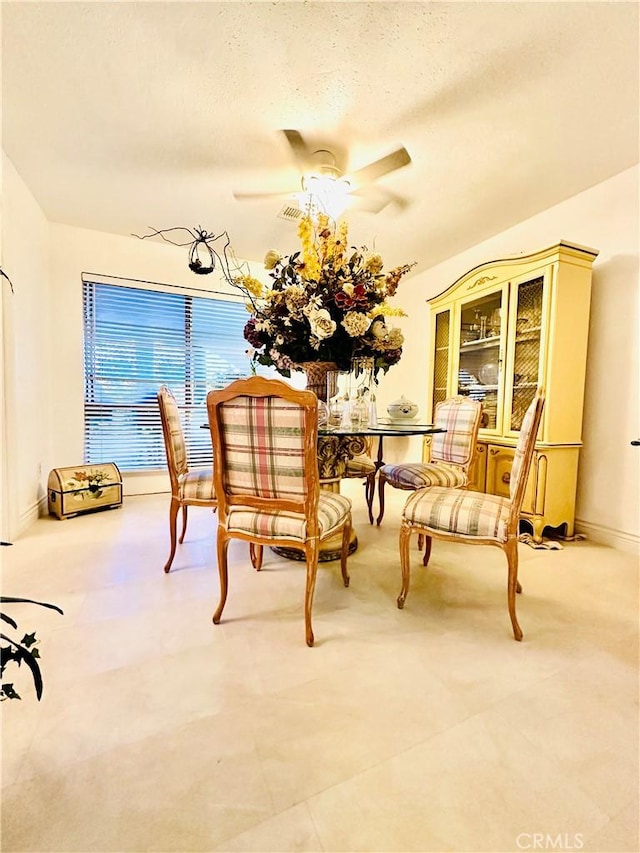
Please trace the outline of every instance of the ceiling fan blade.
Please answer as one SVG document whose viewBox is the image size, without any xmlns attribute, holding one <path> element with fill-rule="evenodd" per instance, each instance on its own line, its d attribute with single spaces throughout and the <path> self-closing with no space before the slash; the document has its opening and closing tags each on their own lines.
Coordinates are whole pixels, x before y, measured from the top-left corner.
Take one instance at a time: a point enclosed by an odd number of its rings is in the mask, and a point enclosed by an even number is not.
<svg viewBox="0 0 640 853">
<path fill-rule="evenodd" d="M 352 193 L 351 196 L 353 200 L 352 206 L 353 210 L 376 214 L 382 211 L 390 202 L 390 200 L 380 195 L 376 197 L 359 195 Z"/>
<path fill-rule="evenodd" d="M 405 210 L 412 203 L 410 199 L 388 191 L 387 195 L 389 202 L 394 204 L 398 210 Z"/>
<path fill-rule="evenodd" d="M 283 129 L 282 132 L 285 136 L 291 148 L 295 158 L 299 165 L 306 167 L 310 159 L 312 153 L 299 131 L 291 129 Z"/>
<path fill-rule="evenodd" d="M 246 200 L 276 198 L 283 198 L 292 196 L 299 192 L 299 189 L 291 189 L 275 192 L 238 192 L 234 191 L 233 194 L 234 198 L 241 201 Z"/>
<path fill-rule="evenodd" d="M 392 192 L 385 187 L 367 185 L 358 189 L 353 190 L 350 194 L 357 202 L 357 209 L 369 212 L 378 213 L 392 203 L 400 211 L 405 209 L 412 203 L 409 199 Z"/>
<path fill-rule="evenodd" d="M 368 183 L 378 179 L 384 175 L 403 167 L 412 162 L 409 154 L 405 147 L 401 148 L 384 157 L 370 163 L 354 172 L 350 173 L 349 178 L 358 183 Z"/>
</svg>

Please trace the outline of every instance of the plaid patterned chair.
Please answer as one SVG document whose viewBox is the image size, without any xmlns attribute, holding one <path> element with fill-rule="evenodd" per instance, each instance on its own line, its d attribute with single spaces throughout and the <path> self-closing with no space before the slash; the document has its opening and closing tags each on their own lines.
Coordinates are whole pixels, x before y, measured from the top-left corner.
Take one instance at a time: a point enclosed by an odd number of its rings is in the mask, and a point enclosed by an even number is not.
<svg viewBox="0 0 640 853">
<path fill-rule="evenodd" d="M 508 607 L 515 639 L 521 641 L 523 634 L 516 617 L 515 595 L 522 590 L 518 580 L 518 530 L 519 518 L 544 403 L 544 392 L 539 388 L 524 417 L 512 465 L 509 498 L 463 490 L 437 487 L 420 490 L 409 497 L 403 510 L 399 543 L 402 572 L 402 588 L 397 601 L 398 608 L 403 608 L 409 588 L 410 574 L 410 556 L 409 539 L 414 532 L 426 537 L 426 546 L 423 563 L 426 567 L 430 556 L 432 538 L 477 544 L 497 545 L 505 552 L 508 564 Z"/>
<path fill-rule="evenodd" d="M 226 601 L 228 584 L 227 551 L 230 539 L 235 538 L 250 542 L 252 563 L 258 570 L 261 565 L 264 545 L 299 549 L 306 557 L 306 585 L 304 609 L 306 642 L 310 646 L 314 644 L 311 616 L 320 542 L 341 532 L 341 568 L 344 585 L 348 587 L 347 559 L 351 525 L 351 501 L 343 495 L 320 489 L 317 459 L 317 397 L 312 391 L 297 391 L 283 381 L 255 376 L 235 381 L 223 390 L 209 392 L 206 400 L 214 451 L 214 474 L 219 503 L 217 548 L 220 579 L 220 600 L 212 621 L 218 625 Z"/>
<path fill-rule="evenodd" d="M 170 524 L 170 555 L 164 567 L 165 573 L 169 572 L 176 550 L 176 530 L 178 510 L 182 508 L 182 530 L 179 540 L 180 544 L 183 542 L 187 526 L 187 506 L 192 505 L 210 507 L 215 511 L 218 504 L 214 494 L 213 473 L 212 468 L 189 470 L 185 441 L 179 412 L 174 395 L 168 387 L 163 385 L 159 389 L 157 394 L 162 426 L 167 461 L 171 483 Z"/>
<path fill-rule="evenodd" d="M 386 483 L 398 489 L 414 491 L 430 487 L 462 488 L 467 486 L 469 470 L 474 457 L 482 410 L 481 403 L 464 396 L 456 396 L 437 404 L 435 410 L 435 425 L 447 431 L 433 434 L 431 449 L 431 461 L 427 463 L 390 464 L 381 466 L 378 473 L 379 514 L 377 520 L 377 526 L 381 523 L 384 513 L 384 488 Z"/>
</svg>

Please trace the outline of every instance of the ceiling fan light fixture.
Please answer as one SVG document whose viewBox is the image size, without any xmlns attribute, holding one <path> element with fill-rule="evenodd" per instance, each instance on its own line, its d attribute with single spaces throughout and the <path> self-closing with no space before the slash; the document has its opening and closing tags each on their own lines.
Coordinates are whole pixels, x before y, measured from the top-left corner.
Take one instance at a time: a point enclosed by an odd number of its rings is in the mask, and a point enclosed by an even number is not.
<svg viewBox="0 0 640 853">
<path fill-rule="evenodd" d="M 297 195 L 300 206 L 314 216 L 318 213 L 323 213 L 335 220 L 348 208 L 351 185 L 347 178 L 342 177 L 336 168 L 324 169 L 320 172 L 313 172 L 306 174 L 302 177 L 302 192 Z"/>
</svg>

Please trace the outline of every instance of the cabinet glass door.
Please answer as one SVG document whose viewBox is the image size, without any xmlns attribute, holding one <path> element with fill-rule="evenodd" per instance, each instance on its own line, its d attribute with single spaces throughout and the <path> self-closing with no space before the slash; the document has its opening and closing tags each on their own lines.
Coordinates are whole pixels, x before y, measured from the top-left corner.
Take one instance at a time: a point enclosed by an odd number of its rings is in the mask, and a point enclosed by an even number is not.
<svg viewBox="0 0 640 853">
<path fill-rule="evenodd" d="M 510 408 L 510 420 L 509 427 L 511 431 L 519 431 L 526 411 L 534 396 L 539 380 L 544 277 L 540 277 L 518 285 L 517 290 L 515 338 L 512 385 L 513 390 Z"/>
<path fill-rule="evenodd" d="M 434 417 L 436 404 L 445 400 L 447 396 L 448 373 L 449 367 L 450 327 L 450 310 L 447 309 L 436 314 L 435 321 L 435 347 L 434 351 L 433 408 L 432 417 Z"/>
<path fill-rule="evenodd" d="M 460 323 L 460 333 L 457 393 L 481 401 L 483 408 L 481 427 L 485 429 L 496 429 L 498 425 L 498 407 L 500 379 L 503 289 L 461 304 Z"/>
</svg>

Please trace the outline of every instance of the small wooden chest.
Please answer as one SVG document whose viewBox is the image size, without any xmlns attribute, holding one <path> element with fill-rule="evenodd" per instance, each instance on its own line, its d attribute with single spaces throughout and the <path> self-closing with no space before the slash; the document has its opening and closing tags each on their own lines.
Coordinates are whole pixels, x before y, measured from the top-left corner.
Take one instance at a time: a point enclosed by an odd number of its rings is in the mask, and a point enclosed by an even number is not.
<svg viewBox="0 0 640 853">
<path fill-rule="evenodd" d="M 80 465 L 76 467 L 56 468 L 51 470 L 48 479 L 48 503 L 49 513 L 55 515 L 60 519 L 65 519 L 79 514 L 101 509 L 121 507 L 122 503 L 122 478 L 116 463 L 101 463 L 103 464 Z"/>
</svg>

